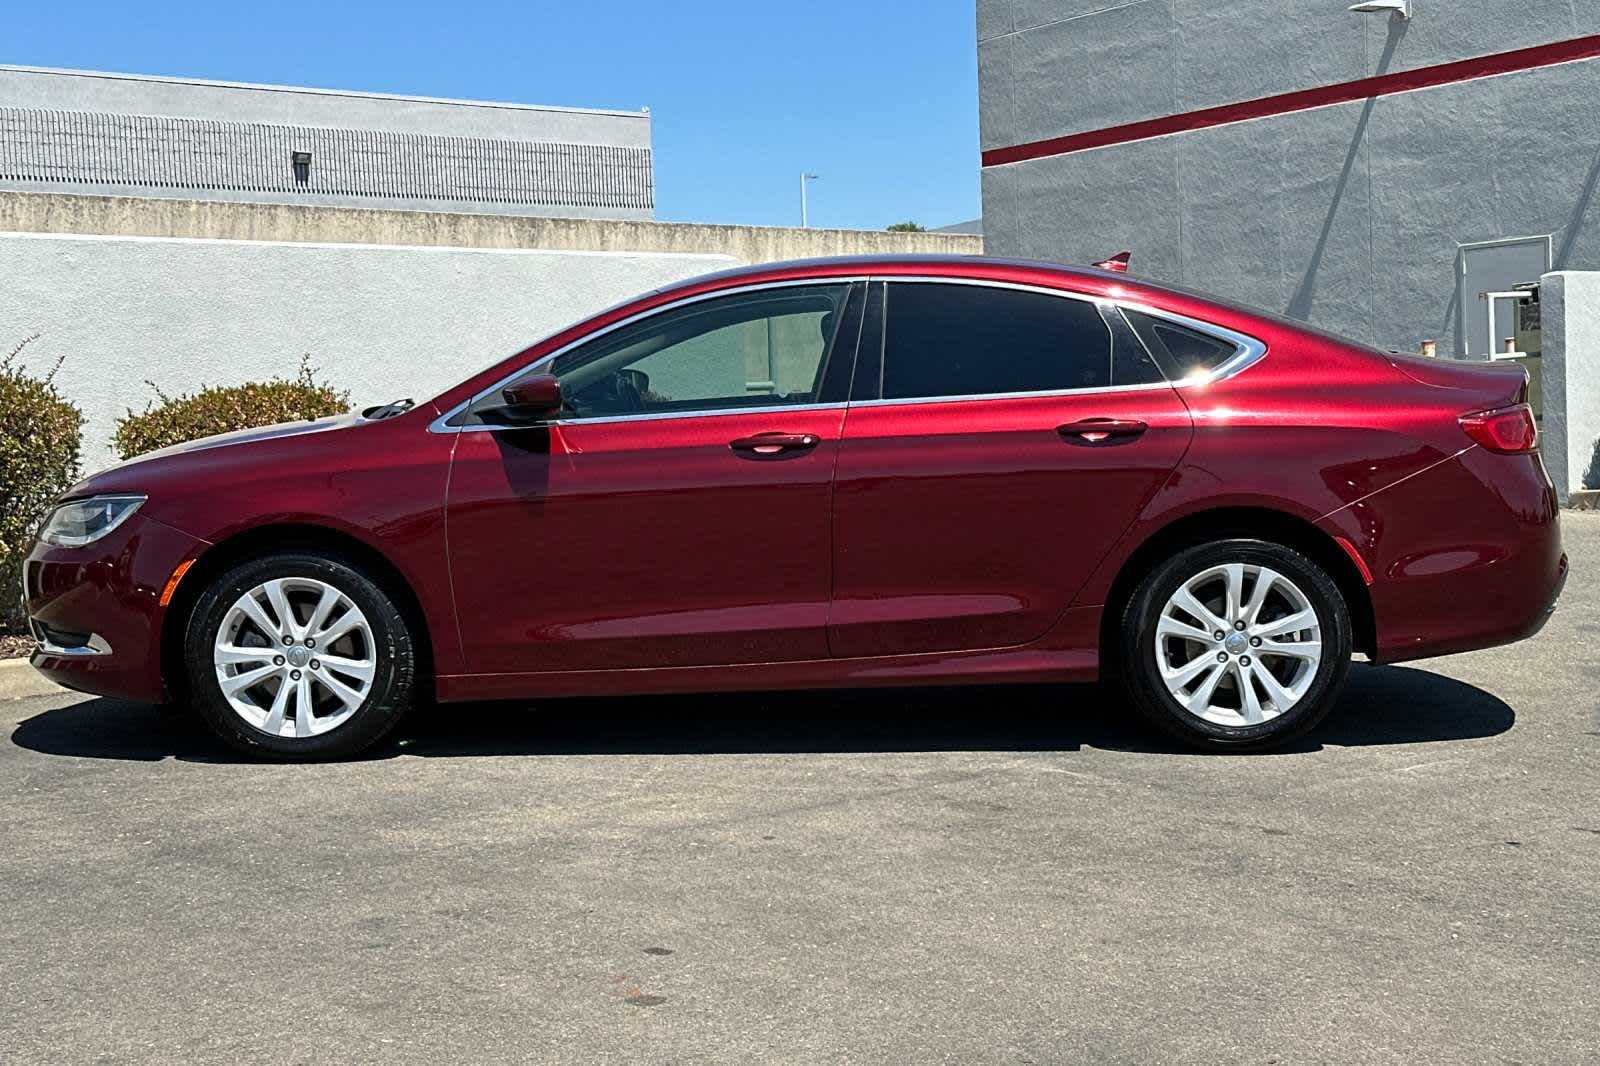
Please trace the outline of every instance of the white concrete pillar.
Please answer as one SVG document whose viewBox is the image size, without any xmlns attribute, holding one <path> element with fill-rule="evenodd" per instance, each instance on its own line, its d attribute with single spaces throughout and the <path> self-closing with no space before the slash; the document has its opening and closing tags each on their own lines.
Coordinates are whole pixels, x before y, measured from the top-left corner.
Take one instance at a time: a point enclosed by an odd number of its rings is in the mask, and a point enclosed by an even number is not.
<svg viewBox="0 0 1600 1066">
<path fill-rule="evenodd" d="M 1542 346 L 1542 451 L 1545 463 L 1564 505 L 1572 492 L 1600 487 L 1600 272 L 1563 271 L 1546 274 L 1541 280 Z"/>
</svg>

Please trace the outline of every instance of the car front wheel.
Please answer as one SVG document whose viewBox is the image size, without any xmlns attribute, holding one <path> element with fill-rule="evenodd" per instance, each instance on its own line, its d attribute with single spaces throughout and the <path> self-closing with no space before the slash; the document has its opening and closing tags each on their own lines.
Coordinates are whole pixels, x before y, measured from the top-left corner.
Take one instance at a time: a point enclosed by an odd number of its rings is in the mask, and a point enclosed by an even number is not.
<svg viewBox="0 0 1600 1066">
<path fill-rule="evenodd" d="M 1331 709 L 1347 676 L 1352 644 L 1349 610 L 1335 582 L 1318 563 L 1292 548 L 1262 540 L 1232 539 L 1190 547 L 1155 568 L 1138 586 L 1122 619 L 1122 671 L 1135 707 L 1151 725 L 1192 746 L 1213 749 L 1258 749 L 1280 745 L 1311 731 Z"/>
<path fill-rule="evenodd" d="M 381 586 L 356 567 L 338 558 L 296 552 L 270 555 L 239 564 L 217 578 L 199 597 L 190 619 L 185 638 L 185 660 L 192 703 L 203 720 L 223 741 L 246 753 L 289 759 L 325 759 L 353 755 L 371 746 L 396 724 L 410 704 L 414 679 L 414 642 L 402 614 Z"/>
</svg>

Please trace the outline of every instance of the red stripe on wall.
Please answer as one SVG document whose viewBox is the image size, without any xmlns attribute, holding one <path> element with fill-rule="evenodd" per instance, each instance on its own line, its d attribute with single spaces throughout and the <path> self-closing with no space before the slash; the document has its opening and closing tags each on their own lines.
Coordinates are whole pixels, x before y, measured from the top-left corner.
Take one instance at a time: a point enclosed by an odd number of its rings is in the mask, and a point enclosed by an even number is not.
<svg viewBox="0 0 1600 1066">
<path fill-rule="evenodd" d="M 987 167 L 1041 158 L 1366 99 L 1576 61 L 1600 57 L 1600 34 L 1569 40 L 1271 96 L 985 151 L 982 155 L 982 165 Z"/>
</svg>

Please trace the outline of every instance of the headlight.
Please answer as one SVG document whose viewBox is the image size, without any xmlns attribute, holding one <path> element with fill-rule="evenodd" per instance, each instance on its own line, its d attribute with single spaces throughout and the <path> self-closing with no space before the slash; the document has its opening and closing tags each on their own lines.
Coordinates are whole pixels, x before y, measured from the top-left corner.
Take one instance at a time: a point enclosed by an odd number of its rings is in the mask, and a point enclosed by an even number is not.
<svg viewBox="0 0 1600 1066">
<path fill-rule="evenodd" d="M 131 516 L 148 497 L 141 495 L 106 495 L 63 503 L 52 511 L 40 529 L 39 538 L 48 543 L 66 547 L 75 547 L 89 544 L 107 535 Z"/>
</svg>

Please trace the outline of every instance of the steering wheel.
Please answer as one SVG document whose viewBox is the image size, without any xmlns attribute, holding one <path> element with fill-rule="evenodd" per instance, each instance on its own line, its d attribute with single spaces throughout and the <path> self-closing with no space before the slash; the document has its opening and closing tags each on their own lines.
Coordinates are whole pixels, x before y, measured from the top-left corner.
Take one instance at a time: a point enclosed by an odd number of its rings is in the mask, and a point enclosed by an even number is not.
<svg viewBox="0 0 1600 1066">
<path fill-rule="evenodd" d="M 593 381 L 570 397 L 573 408 L 585 414 L 606 415 L 641 413 L 644 409 L 649 376 L 638 370 L 622 369 Z"/>
</svg>

